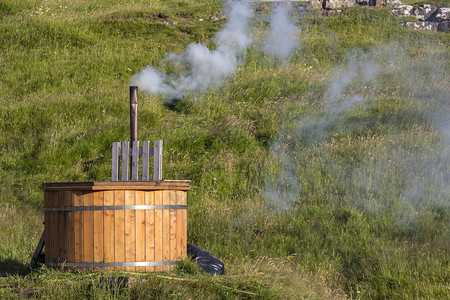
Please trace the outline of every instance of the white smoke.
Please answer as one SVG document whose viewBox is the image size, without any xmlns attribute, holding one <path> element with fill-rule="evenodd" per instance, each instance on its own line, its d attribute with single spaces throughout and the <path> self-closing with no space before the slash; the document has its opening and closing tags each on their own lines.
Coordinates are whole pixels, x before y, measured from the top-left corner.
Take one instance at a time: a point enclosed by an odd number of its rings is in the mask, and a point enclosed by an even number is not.
<svg viewBox="0 0 450 300">
<path fill-rule="evenodd" d="M 177 67 L 180 72 L 176 74 L 169 75 L 159 71 L 152 66 L 148 66 L 143 70 L 131 77 L 130 85 L 134 85 L 139 86 L 139 88 L 152 94 L 160 94 L 166 97 L 170 100 L 176 98 L 182 97 L 187 91 L 203 91 L 210 87 L 216 86 L 235 73 L 236 70 L 244 61 L 246 49 L 252 44 L 252 40 L 248 34 L 249 20 L 252 14 L 249 4 L 239 2 L 232 2 L 228 11 L 229 21 L 219 33 L 215 37 L 217 48 L 213 50 L 208 49 L 205 45 L 199 44 L 190 44 L 185 52 L 180 54 L 169 54 L 163 64 L 170 64 Z"/>
<path fill-rule="evenodd" d="M 286 5 L 280 5 L 275 8 L 271 17 L 270 26 L 271 24 L 271 33 L 269 37 L 266 41 L 264 47 L 264 51 L 278 58 L 282 58 L 283 59 L 289 57 L 293 50 L 300 45 L 299 36 L 301 32 L 300 28 L 296 25 L 290 20 L 289 15 L 290 6 Z"/>
<path fill-rule="evenodd" d="M 417 56 L 402 50 L 403 45 L 394 44 L 367 50 L 363 53 L 359 50 L 350 55 L 346 63 L 333 72 L 326 91 L 321 100 L 322 108 L 320 113 L 300 115 L 294 120 L 288 120 L 277 139 L 273 141 L 271 148 L 273 154 L 278 158 L 279 173 L 266 178 L 265 194 L 270 203 L 278 209 L 285 210 L 298 203 L 304 181 L 314 185 L 299 170 L 312 159 L 322 160 L 319 166 L 341 191 L 343 195 L 328 200 L 329 204 L 344 205 L 376 212 L 388 207 L 396 214 L 398 224 L 411 226 L 418 221 L 424 208 L 432 206 L 449 208 L 450 182 L 449 103 L 450 87 L 444 83 L 449 80 L 448 55 L 444 52 L 429 46 L 425 55 Z M 377 117 L 389 123 L 388 128 L 394 132 L 382 138 L 361 136 L 361 146 L 369 149 L 366 157 L 360 152 L 361 157 L 350 164 L 324 148 L 333 146 L 333 142 L 360 132 L 370 132 Z M 387 101 L 404 101 L 399 111 L 380 112 L 367 119 L 368 111 L 378 111 L 380 100 L 383 104 L 379 107 L 387 107 Z M 363 118 L 358 120 L 358 112 L 363 112 Z M 324 153 L 319 158 L 311 153 Z M 417 139 L 417 133 L 426 140 Z M 377 147 L 372 146 L 373 141 L 377 141 Z"/>
</svg>

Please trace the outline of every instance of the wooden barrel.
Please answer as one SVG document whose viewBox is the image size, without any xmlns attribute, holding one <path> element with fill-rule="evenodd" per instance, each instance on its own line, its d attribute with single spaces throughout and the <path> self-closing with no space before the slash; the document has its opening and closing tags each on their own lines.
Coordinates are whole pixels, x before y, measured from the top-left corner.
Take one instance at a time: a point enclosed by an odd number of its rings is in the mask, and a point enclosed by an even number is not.
<svg viewBox="0 0 450 300">
<path fill-rule="evenodd" d="M 171 270 L 182 259 L 186 259 L 187 239 L 187 192 L 190 188 L 190 181 L 148 181 L 144 182 L 91 182 L 43 183 L 45 202 L 45 265 L 52 267 L 64 267 L 125 270 L 126 271 L 160 271 Z"/>
</svg>

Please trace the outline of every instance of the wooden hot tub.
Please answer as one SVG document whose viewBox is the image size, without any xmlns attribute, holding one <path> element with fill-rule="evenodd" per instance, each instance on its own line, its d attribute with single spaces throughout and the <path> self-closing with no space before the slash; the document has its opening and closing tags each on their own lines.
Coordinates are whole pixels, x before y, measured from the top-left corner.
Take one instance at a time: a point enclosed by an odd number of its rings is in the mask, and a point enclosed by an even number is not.
<svg viewBox="0 0 450 300">
<path fill-rule="evenodd" d="M 182 259 L 186 259 L 187 235 L 187 192 L 190 188 L 190 181 L 113 181 L 109 182 L 71 182 L 43 183 L 45 202 L 45 265 L 52 267 L 60 267 L 112 269 L 131 271 L 153 271 L 170 270 Z"/>
</svg>

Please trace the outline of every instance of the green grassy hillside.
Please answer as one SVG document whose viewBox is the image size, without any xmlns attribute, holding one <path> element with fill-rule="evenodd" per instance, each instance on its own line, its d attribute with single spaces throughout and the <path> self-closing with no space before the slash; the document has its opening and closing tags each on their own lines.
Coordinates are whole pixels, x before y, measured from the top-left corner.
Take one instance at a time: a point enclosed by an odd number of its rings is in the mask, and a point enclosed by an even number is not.
<svg viewBox="0 0 450 300">
<path fill-rule="evenodd" d="M 31 271 L 28 265 L 43 228 L 43 182 L 58 181 L 110 180 L 111 142 L 128 140 L 129 130 L 128 85 L 131 77 L 148 65 L 158 67 L 168 52 L 181 53 L 191 43 L 203 43 L 214 49 L 213 37 L 226 21 L 213 21 L 223 13 L 222 1 L 143 1 L 27 1 L 3 0 L 0 5 L 0 223 L 0 298 L 161 298 L 197 299 L 260 298 L 444 299 L 450 297 L 450 224 L 449 155 L 450 35 L 445 33 L 412 31 L 402 28 L 387 9 L 352 8 L 334 17 L 325 18 L 316 13 L 291 16 L 301 28 L 300 43 L 288 60 L 278 60 L 262 52 L 262 45 L 269 29 L 267 13 L 255 14 L 251 24 L 254 43 L 248 50 L 245 63 L 222 86 L 199 93 L 190 92 L 169 106 L 163 97 L 140 93 L 140 140 L 164 139 L 163 174 L 165 179 L 192 180 L 193 189 L 188 195 L 188 242 L 212 253 L 225 262 L 228 275 L 212 277 L 200 272 L 192 263 L 185 260 L 175 272 L 162 274 L 121 274 L 138 278 L 129 289 L 111 290 L 103 286 L 99 277 L 120 275 L 81 273 L 41 268 Z"/>
</svg>

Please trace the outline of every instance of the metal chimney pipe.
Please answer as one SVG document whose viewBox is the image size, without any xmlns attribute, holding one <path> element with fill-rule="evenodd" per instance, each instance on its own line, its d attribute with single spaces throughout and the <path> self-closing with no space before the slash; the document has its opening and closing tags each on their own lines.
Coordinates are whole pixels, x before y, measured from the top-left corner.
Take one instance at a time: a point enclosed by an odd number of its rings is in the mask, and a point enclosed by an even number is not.
<svg viewBox="0 0 450 300">
<path fill-rule="evenodd" d="M 138 87 L 136 86 L 130 86 L 130 144 L 131 146 L 133 141 L 138 141 L 139 137 L 138 136 Z"/>
</svg>

